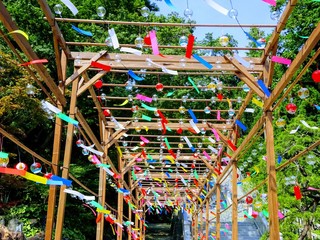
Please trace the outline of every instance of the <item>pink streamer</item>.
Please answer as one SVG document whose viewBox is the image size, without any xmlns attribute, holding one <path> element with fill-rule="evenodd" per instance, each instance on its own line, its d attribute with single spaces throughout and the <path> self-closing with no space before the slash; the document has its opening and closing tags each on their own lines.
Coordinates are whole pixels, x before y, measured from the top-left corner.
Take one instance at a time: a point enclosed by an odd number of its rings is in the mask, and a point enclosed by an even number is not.
<svg viewBox="0 0 320 240">
<path fill-rule="evenodd" d="M 155 184 L 159 187 L 163 187 L 158 183 Z"/>
<path fill-rule="evenodd" d="M 142 158 L 138 158 L 137 157 L 136 162 L 142 162 L 143 159 Z"/>
<path fill-rule="evenodd" d="M 150 141 L 146 138 L 142 136 L 140 136 L 140 138 L 144 143 L 148 144 L 149 142 Z"/>
<path fill-rule="evenodd" d="M 152 102 L 152 98 L 139 94 L 137 94 L 136 97 L 138 99 L 145 102 L 151 103 Z"/>
<path fill-rule="evenodd" d="M 320 189 L 315 188 L 311 187 L 306 188 L 309 190 L 316 191 L 320 191 Z"/>
<path fill-rule="evenodd" d="M 156 32 L 157 31 L 154 30 L 150 31 L 149 35 L 151 40 L 152 49 L 153 51 L 153 55 L 159 55 L 158 43 L 157 41 Z"/>
<path fill-rule="evenodd" d="M 204 150 L 203 153 L 208 160 L 210 160 L 211 159 L 208 153 Z"/>
<path fill-rule="evenodd" d="M 212 128 L 212 132 L 214 133 L 216 140 L 216 141 L 220 141 L 220 137 L 217 132 L 216 129 Z"/>
<path fill-rule="evenodd" d="M 279 209 L 278 211 L 278 215 L 279 219 L 283 219 L 285 217 L 280 211 Z"/>
<path fill-rule="evenodd" d="M 287 65 L 290 65 L 292 61 L 289 59 L 281 57 L 276 56 L 272 56 L 271 61 Z"/>
<path fill-rule="evenodd" d="M 218 156 L 220 156 L 223 150 L 223 148 L 220 148 L 218 154 Z"/>
<path fill-rule="evenodd" d="M 276 6 L 276 0 L 262 0 L 262 1 L 267 3 L 273 6 Z"/>
<path fill-rule="evenodd" d="M 94 215 L 95 217 L 97 215 L 95 211 L 88 205 L 86 204 L 84 204 L 82 205 L 90 209 Z"/>
<path fill-rule="evenodd" d="M 221 114 L 219 109 L 217 112 L 217 120 L 221 120 Z"/>
</svg>

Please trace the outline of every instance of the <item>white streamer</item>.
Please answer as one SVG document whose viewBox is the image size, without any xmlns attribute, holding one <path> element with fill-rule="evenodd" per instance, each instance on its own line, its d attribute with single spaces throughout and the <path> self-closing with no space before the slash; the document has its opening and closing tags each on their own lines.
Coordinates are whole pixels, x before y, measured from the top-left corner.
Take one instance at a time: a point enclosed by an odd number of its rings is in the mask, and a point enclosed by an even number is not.
<svg viewBox="0 0 320 240">
<path fill-rule="evenodd" d="M 43 107 L 43 108 L 47 108 L 48 109 L 56 114 L 61 113 L 61 110 L 50 103 L 46 101 L 42 100 L 41 103 Z"/>
<path fill-rule="evenodd" d="M 255 109 L 251 108 L 246 108 L 244 112 L 250 113 L 254 113 L 255 111 Z"/>
<path fill-rule="evenodd" d="M 210 137 L 208 137 L 208 140 L 213 144 L 217 143 L 216 142 L 215 140 Z"/>
<path fill-rule="evenodd" d="M 184 178 L 180 175 L 182 183 L 186 186 L 187 186 L 187 184 Z"/>
<path fill-rule="evenodd" d="M 78 10 L 73 3 L 69 0 L 61 0 L 69 9 L 73 14 L 74 16 L 77 15 L 78 11 Z"/>
<path fill-rule="evenodd" d="M 114 49 L 116 49 L 120 47 L 116 33 L 114 29 L 114 28 L 110 29 L 109 28 L 108 32 L 112 42 Z"/>
<path fill-rule="evenodd" d="M 185 141 L 189 147 L 189 148 L 193 148 L 193 146 L 189 140 L 188 137 L 185 136 L 183 137 Z"/>
<path fill-rule="evenodd" d="M 189 122 L 192 127 L 196 132 L 198 135 L 200 132 L 200 130 L 199 129 L 194 122 L 192 118 Z"/>
<path fill-rule="evenodd" d="M 93 149 L 94 145 L 94 144 L 90 146 L 86 146 L 83 144 L 81 144 L 78 146 L 84 149 L 86 149 L 91 152 L 102 157 L 104 153 L 105 152 L 101 152 L 97 150 Z"/>
<path fill-rule="evenodd" d="M 208 148 L 209 149 L 213 152 L 213 153 L 218 154 L 218 150 L 209 145 Z"/>
<path fill-rule="evenodd" d="M 245 67 L 248 68 L 250 67 L 250 63 L 248 62 L 238 55 L 239 54 L 234 53 L 233 57 L 240 63 Z"/>
<path fill-rule="evenodd" d="M 134 54 L 140 56 L 142 55 L 142 51 L 132 48 L 126 47 L 121 47 L 120 50 L 122 52 L 126 52 Z"/>
<path fill-rule="evenodd" d="M 290 134 L 294 134 L 299 130 L 300 126 L 300 125 L 295 129 L 290 131 Z"/>
<path fill-rule="evenodd" d="M 229 11 L 225 8 L 218 4 L 212 0 L 205 0 L 206 3 L 213 8 L 219 12 L 227 16 Z"/>
<path fill-rule="evenodd" d="M 320 129 L 319 128 L 314 126 L 315 127 L 311 127 L 306 121 L 302 120 L 299 121 L 305 126 L 305 127 L 316 130 L 316 129 Z"/>
<path fill-rule="evenodd" d="M 167 69 L 166 67 L 162 67 L 162 71 L 171 75 L 178 75 L 178 72 L 174 70 Z"/>
<path fill-rule="evenodd" d="M 84 195 L 81 193 L 77 191 L 69 189 L 65 189 L 64 192 L 69 194 L 77 196 L 78 198 L 82 200 L 93 201 L 95 200 L 95 196 L 88 196 Z"/>
</svg>

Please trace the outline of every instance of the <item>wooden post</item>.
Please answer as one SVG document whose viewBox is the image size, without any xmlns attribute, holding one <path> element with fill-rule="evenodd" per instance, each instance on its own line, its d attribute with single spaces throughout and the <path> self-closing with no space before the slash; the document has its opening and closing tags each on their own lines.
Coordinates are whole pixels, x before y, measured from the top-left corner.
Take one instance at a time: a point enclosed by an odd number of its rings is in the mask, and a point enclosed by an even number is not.
<svg viewBox="0 0 320 240">
<path fill-rule="evenodd" d="M 197 240 L 198 238 L 198 219 L 199 217 L 197 213 L 196 213 L 194 221 L 195 221 L 194 224 L 194 239 Z"/>
<path fill-rule="evenodd" d="M 233 167 L 232 172 L 232 240 L 238 240 L 238 202 L 237 185 L 237 176 L 238 178 L 237 169 L 237 162 L 234 161 L 232 167 Z"/>
<path fill-rule="evenodd" d="M 118 203 L 117 201 L 118 209 L 117 207 L 118 215 L 118 221 L 121 225 L 122 224 L 123 218 L 123 201 L 124 201 L 123 197 L 123 193 L 118 192 Z M 124 163 L 119 154 L 118 156 L 118 169 L 121 174 L 121 179 L 124 179 L 124 175 L 125 174 L 121 173 L 121 169 L 124 167 Z M 117 240 L 122 240 L 122 228 L 119 226 L 117 226 L 117 230 L 118 232 L 117 236 Z M 120 184 L 120 188 L 123 188 L 123 183 L 121 180 Z"/>
<path fill-rule="evenodd" d="M 69 123 L 68 125 L 65 149 L 63 166 L 62 175 L 63 178 L 68 178 L 69 174 L 69 168 L 71 159 L 72 145 L 73 145 L 74 125 Z M 58 206 L 57 220 L 55 234 L 55 240 L 61 240 L 62 238 L 62 234 L 64 218 L 66 201 L 66 193 L 63 192 L 66 188 L 66 186 L 64 185 L 60 187 L 59 205 Z M 70 104 L 69 117 L 74 118 L 76 111 L 77 93 L 78 83 L 79 79 L 77 79 L 73 82 L 72 87 L 72 92 Z"/>
<path fill-rule="evenodd" d="M 199 231 L 201 237 L 203 233 L 203 208 L 201 208 L 200 211 L 200 226 Z"/>
<path fill-rule="evenodd" d="M 47 213 L 45 233 L 45 240 L 51 240 L 52 238 L 53 227 L 55 211 L 56 199 L 57 191 L 57 187 L 53 185 L 50 185 L 49 190 L 48 202 Z M 59 173 L 58 165 L 60 158 L 62 127 L 63 123 L 61 119 L 57 117 L 56 116 L 55 126 L 54 139 L 52 157 L 52 173 L 56 175 L 60 174 Z M 66 75 L 66 71 L 67 63 L 66 55 L 62 51 L 61 58 L 61 64 L 60 68 L 62 69 L 62 78 L 63 80 Z M 62 109 L 62 105 L 58 103 L 58 107 L 61 111 Z M 63 89 L 60 90 L 63 92 Z"/>
<path fill-rule="evenodd" d="M 209 239 L 210 223 L 209 222 L 210 218 L 208 217 L 210 217 L 209 212 L 210 214 L 210 203 L 208 200 L 206 203 L 206 239 Z"/>
<path fill-rule="evenodd" d="M 105 205 L 106 185 L 106 171 L 102 168 L 100 168 L 99 173 L 99 181 L 98 202 L 103 206 Z M 104 218 L 103 216 L 101 220 L 98 224 L 97 222 L 96 233 L 96 240 L 100 240 L 103 239 L 104 227 Z M 102 135 L 103 141 L 105 141 L 109 138 L 110 134 L 110 130 L 106 129 L 103 122 L 101 120 L 101 125 L 103 126 L 102 131 Z M 105 153 L 101 159 L 102 164 L 106 164 L 106 159 L 108 152 L 108 148 L 105 147 L 104 152 Z M 99 213 L 97 214 L 101 214 L 103 213 Z"/>
<path fill-rule="evenodd" d="M 220 220 L 220 212 L 221 206 L 220 202 L 221 198 L 221 185 L 219 184 L 217 184 L 216 193 L 216 240 L 220 240 L 220 229 L 221 225 Z"/>
<path fill-rule="evenodd" d="M 269 222 L 270 240 L 279 240 L 280 238 L 279 226 L 278 213 L 278 199 L 277 195 L 276 172 L 275 163 L 274 140 L 274 135 L 272 121 L 272 112 L 267 110 L 265 119 L 266 121 L 266 137 L 267 141 L 266 145 L 267 153 L 267 163 L 268 185 L 268 204 L 269 218 Z"/>
</svg>

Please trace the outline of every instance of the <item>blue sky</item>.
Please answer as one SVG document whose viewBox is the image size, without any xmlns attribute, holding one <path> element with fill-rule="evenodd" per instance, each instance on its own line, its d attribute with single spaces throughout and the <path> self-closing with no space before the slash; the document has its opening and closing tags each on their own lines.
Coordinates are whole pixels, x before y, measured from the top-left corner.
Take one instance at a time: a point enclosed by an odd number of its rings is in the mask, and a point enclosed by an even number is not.
<svg viewBox="0 0 320 240">
<path fill-rule="evenodd" d="M 270 6 L 261 0 L 232 0 L 234 8 L 238 11 L 238 19 L 241 24 L 275 24 L 278 23 L 270 18 Z M 236 20 L 224 15 L 212 8 L 203 0 L 189 0 L 189 8 L 193 10 L 193 15 L 192 20 L 194 20 L 198 23 L 223 24 L 236 24 Z M 198 40 L 202 39 L 207 32 L 212 32 L 218 37 L 227 33 L 233 35 L 238 42 L 239 47 L 243 47 L 247 46 L 249 41 L 240 28 L 197 28 L 194 34 Z M 187 7 L 187 0 L 171 0 L 172 4 L 178 9 L 179 16 L 183 16 L 184 11 Z M 153 1 L 160 7 L 160 14 L 168 15 L 173 10 L 163 1 Z M 214 0 L 214 1 L 227 9 L 231 9 L 229 0 Z M 260 29 L 267 33 L 271 33 L 273 29 L 271 28 Z M 244 30 L 249 30 L 248 28 Z"/>
</svg>

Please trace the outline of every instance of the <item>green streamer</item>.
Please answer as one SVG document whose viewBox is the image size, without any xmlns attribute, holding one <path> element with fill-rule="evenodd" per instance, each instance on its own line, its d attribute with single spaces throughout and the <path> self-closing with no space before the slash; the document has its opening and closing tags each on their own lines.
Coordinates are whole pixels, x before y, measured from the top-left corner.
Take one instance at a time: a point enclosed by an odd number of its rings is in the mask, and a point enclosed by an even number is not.
<svg viewBox="0 0 320 240">
<path fill-rule="evenodd" d="M 168 171 L 172 173 L 173 171 L 171 168 L 167 169 L 170 170 Z"/>
<path fill-rule="evenodd" d="M 146 120 L 147 121 L 151 121 L 153 119 L 150 117 L 142 114 L 142 119 Z"/>
<path fill-rule="evenodd" d="M 104 209 L 102 205 L 101 206 L 98 202 L 94 201 L 91 201 L 89 204 L 101 210 Z"/>
<path fill-rule="evenodd" d="M 171 128 L 170 129 L 167 125 L 166 128 L 170 133 L 172 131 Z"/>
<path fill-rule="evenodd" d="M 199 179 L 199 177 L 196 170 L 194 170 L 194 175 L 197 180 Z"/>
<path fill-rule="evenodd" d="M 262 212 L 264 216 L 268 218 L 269 216 L 269 215 L 268 211 L 264 210 Z"/>
<path fill-rule="evenodd" d="M 135 174 L 133 169 L 132 172 L 132 177 L 135 182 L 137 180 L 137 176 Z"/>
<path fill-rule="evenodd" d="M 169 97 L 173 95 L 174 93 L 174 91 L 167 93 L 166 96 Z"/>
<path fill-rule="evenodd" d="M 167 138 L 164 139 L 168 149 L 169 151 L 171 148 L 171 147 L 169 143 Z"/>
<path fill-rule="evenodd" d="M 244 211 L 244 214 L 250 219 L 254 218 L 251 216 L 250 217 L 247 211 Z"/>
<path fill-rule="evenodd" d="M 4 159 L 8 158 L 9 154 L 4 152 L 0 151 L 0 158 L 4 158 Z"/>
<path fill-rule="evenodd" d="M 110 168 L 110 165 L 106 164 L 97 164 L 98 167 L 109 168 Z"/>
<path fill-rule="evenodd" d="M 308 39 L 310 37 L 308 36 L 298 36 L 303 39 Z"/>
<path fill-rule="evenodd" d="M 194 82 L 189 76 L 188 79 L 189 81 L 198 93 L 199 95 L 200 92 L 198 88 Z"/>
<path fill-rule="evenodd" d="M 155 112 L 157 109 L 158 108 L 152 107 L 151 107 L 143 103 L 141 103 L 141 107 L 142 107 L 149 111 Z"/>
<path fill-rule="evenodd" d="M 78 125 L 79 123 L 79 122 L 71 118 L 63 113 L 60 113 L 56 114 L 56 116 L 65 121 L 74 125 Z"/>
</svg>

